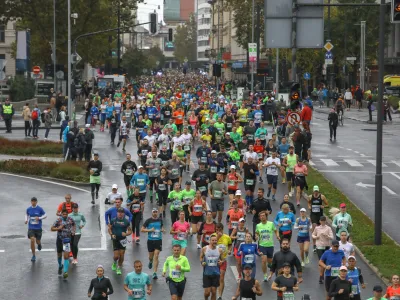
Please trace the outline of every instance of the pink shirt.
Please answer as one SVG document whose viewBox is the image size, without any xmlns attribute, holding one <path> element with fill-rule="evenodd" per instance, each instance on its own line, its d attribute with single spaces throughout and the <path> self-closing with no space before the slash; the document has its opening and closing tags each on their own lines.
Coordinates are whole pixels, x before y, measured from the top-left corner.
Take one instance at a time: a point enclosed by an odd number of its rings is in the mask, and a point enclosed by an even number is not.
<svg viewBox="0 0 400 300">
<path fill-rule="evenodd" d="M 307 166 L 303 164 L 301 167 L 296 164 L 294 168 L 294 174 L 301 173 L 306 174 L 308 169 L 307 170 Z"/>
<path fill-rule="evenodd" d="M 190 224 L 187 222 L 181 223 L 178 219 L 172 226 L 173 231 L 180 231 L 180 233 L 174 235 L 174 239 L 177 240 L 186 240 L 187 238 L 187 233 L 190 227 Z"/>
<path fill-rule="evenodd" d="M 317 248 L 320 247 L 326 247 L 331 246 L 331 243 L 334 238 L 333 233 L 331 227 L 327 225 L 323 226 L 320 225 L 315 228 L 312 234 L 312 238 L 316 238 L 318 237 L 320 238 L 316 239 L 316 244 Z"/>
</svg>

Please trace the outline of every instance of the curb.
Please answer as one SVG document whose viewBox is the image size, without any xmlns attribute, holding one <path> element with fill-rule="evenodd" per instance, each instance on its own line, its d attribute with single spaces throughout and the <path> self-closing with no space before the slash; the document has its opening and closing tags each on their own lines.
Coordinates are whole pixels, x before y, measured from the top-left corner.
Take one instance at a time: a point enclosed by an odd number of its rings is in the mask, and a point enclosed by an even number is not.
<svg viewBox="0 0 400 300">
<path fill-rule="evenodd" d="M 78 182 L 73 181 L 69 180 L 55 178 L 51 177 L 41 176 L 34 176 L 25 174 L 8 172 L 1 171 L 1 173 L 16 175 L 22 175 L 26 177 L 40 179 L 42 179 L 50 181 L 55 181 L 53 182 L 68 184 L 72 186 L 83 187 L 90 187 L 90 183 Z"/>
<path fill-rule="evenodd" d="M 358 254 L 363 261 L 365 263 L 369 266 L 376 276 L 380 278 L 387 286 L 390 286 L 390 279 L 387 278 L 382 275 L 378 268 L 371 263 L 365 256 L 357 246 L 352 242 L 353 245 L 356 253 Z M 351 199 L 346 196 L 347 199 L 361 212 L 370 219 Z M 400 246 L 397 242 L 390 237 L 386 232 L 385 234 L 398 246 Z M 328 215 L 327 217 L 326 215 L 328 224 L 331 226 L 332 222 Z M 321 174 L 324 178 L 327 181 L 334 186 L 333 183 L 324 176 Z M 309 167 L 318 172 L 320 172 L 315 168 L 309 165 L 307 166 Z"/>
<path fill-rule="evenodd" d="M 352 117 L 348 117 L 344 116 L 345 119 L 348 119 L 360 122 L 371 124 L 376 124 L 376 120 L 375 122 L 371 122 L 364 120 L 359 119 Z M 315 109 L 314 111 L 319 113 L 328 114 L 329 114 L 329 112 L 321 110 L 319 110 Z"/>
</svg>

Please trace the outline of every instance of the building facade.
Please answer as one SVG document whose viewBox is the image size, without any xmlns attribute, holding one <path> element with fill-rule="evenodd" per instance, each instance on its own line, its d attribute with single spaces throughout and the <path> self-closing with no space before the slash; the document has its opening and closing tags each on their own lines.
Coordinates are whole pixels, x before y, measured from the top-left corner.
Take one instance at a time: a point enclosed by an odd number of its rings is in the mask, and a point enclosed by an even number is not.
<svg viewBox="0 0 400 300">
<path fill-rule="evenodd" d="M 208 1 L 209 0 L 196 0 L 195 6 L 196 10 L 197 26 L 197 61 L 209 61 L 209 59 L 206 55 L 206 50 L 210 50 L 211 30 L 212 8 Z"/>
<path fill-rule="evenodd" d="M 0 62 L 1 60 L 0 66 L 5 66 L 0 72 L 0 80 L 2 80 L 1 76 L 7 76 L 5 77 L 11 76 L 15 76 L 16 68 L 15 59 L 11 57 L 12 48 L 12 44 L 16 41 L 16 37 L 15 22 L 10 21 L 5 25 L 0 25 Z"/>
</svg>

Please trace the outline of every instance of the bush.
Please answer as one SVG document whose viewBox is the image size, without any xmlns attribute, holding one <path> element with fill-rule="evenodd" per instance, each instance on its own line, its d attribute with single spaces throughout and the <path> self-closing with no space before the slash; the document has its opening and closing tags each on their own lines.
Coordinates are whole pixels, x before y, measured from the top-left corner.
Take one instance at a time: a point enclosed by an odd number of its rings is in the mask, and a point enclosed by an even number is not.
<svg viewBox="0 0 400 300">
<path fill-rule="evenodd" d="M 399 107 L 399 105 L 400 97 L 393 96 L 389 96 L 388 99 L 389 103 L 393 108 L 394 109 L 398 109 Z"/>
<path fill-rule="evenodd" d="M 31 156 L 62 156 L 63 146 L 61 143 L 52 142 L 48 141 L 31 141 L 15 140 L 11 140 L 4 138 L 0 137 L 0 154 L 12 155 Z"/>
<path fill-rule="evenodd" d="M 14 160 L 0 161 L 0 171 L 33 176 L 51 177 L 59 179 L 69 180 L 77 182 L 89 182 L 89 173 L 86 168 L 88 163 L 82 162 L 72 162 L 70 161 L 61 163 L 53 162 L 45 162 L 37 160 L 28 160 L 22 159 L 20 160 Z"/>
<path fill-rule="evenodd" d="M 35 94 L 35 81 L 32 79 L 26 78 L 22 75 L 18 75 L 8 81 L 7 83 L 10 87 L 9 92 L 11 101 L 17 102 L 18 101 L 22 101 L 33 98 Z"/>
</svg>

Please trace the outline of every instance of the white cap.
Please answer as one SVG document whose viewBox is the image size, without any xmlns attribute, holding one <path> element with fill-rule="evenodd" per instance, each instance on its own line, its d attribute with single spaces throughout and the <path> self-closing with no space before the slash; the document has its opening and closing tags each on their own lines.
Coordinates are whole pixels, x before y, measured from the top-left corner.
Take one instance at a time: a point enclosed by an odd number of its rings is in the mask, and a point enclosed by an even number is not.
<svg viewBox="0 0 400 300">
<path fill-rule="evenodd" d="M 236 166 L 235 165 L 231 165 L 230 168 L 232 169 L 236 169 Z"/>
<path fill-rule="evenodd" d="M 86 124 L 85 126 L 86 128 L 90 128 L 90 124 Z"/>
<path fill-rule="evenodd" d="M 217 151 L 216 150 L 212 150 L 211 153 L 213 154 L 217 154 Z"/>
<path fill-rule="evenodd" d="M 112 187 L 112 189 L 118 189 L 118 185 L 117 184 L 113 184 Z"/>
<path fill-rule="evenodd" d="M 138 169 L 143 168 L 144 168 L 144 167 L 140 165 L 139 167 L 138 165 Z"/>
<path fill-rule="evenodd" d="M 349 255 L 348 260 L 352 258 L 352 259 L 356 260 L 356 257 L 354 256 L 350 256 Z"/>
<path fill-rule="evenodd" d="M 242 195 L 241 190 L 237 190 L 235 193 L 235 195 Z"/>
<path fill-rule="evenodd" d="M 245 219 L 244 218 L 240 218 L 239 221 L 240 222 L 245 221 Z"/>
<path fill-rule="evenodd" d="M 301 212 L 306 212 L 306 209 L 305 208 L 301 208 L 300 211 Z"/>
</svg>

